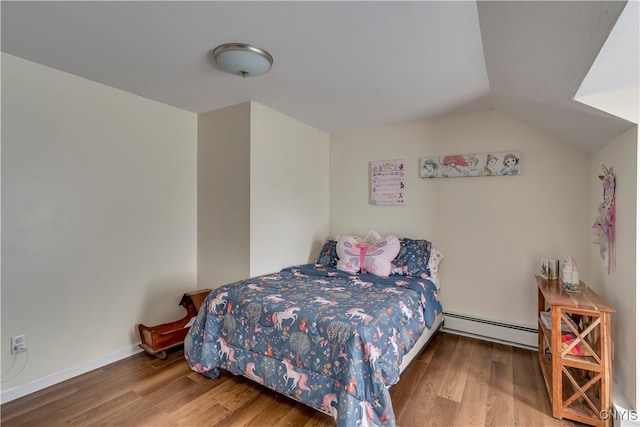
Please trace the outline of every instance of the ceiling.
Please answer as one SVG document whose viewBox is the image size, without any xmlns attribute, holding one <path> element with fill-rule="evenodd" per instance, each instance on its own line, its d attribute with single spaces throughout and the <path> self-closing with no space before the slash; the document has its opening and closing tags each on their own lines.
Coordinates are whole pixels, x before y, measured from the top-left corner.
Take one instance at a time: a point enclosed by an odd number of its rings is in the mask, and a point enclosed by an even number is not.
<svg viewBox="0 0 640 427">
<path fill-rule="evenodd" d="M 496 110 L 591 153 L 631 127 L 633 123 L 573 100 L 587 74 L 591 75 L 586 95 L 625 90 L 638 95 L 638 2 L 602 1 L 573 2 L 475 1 L 273 2 L 185 2 L 109 2 L 1 1 L 1 47 L 4 52 L 195 113 L 252 100 L 325 131 L 336 132 L 466 112 Z M 210 53 L 215 46 L 230 42 L 245 42 L 270 51 L 275 61 L 269 74 L 245 79 L 223 72 L 213 63 Z M 596 59 L 607 42 L 607 57 L 596 68 Z M 612 32 L 618 20 L 626 24 Z M 623 12 L 632 19 L 618 19 Z"/>
</svg>

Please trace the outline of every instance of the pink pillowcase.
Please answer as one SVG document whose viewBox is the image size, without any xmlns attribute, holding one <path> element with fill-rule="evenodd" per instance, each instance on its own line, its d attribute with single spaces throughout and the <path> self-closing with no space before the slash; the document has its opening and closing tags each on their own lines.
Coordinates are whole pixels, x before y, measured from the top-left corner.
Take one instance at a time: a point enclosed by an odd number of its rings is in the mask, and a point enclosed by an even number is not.
<svg viewBox="0 0 640 427">
<path fill-rule="evenodd" d="M 336 268 L 340 270 L 352 273 L 361 272 L 365 272 L 379 276 L 388 276 L 391 271 L 391 263 L 396 257 L 400 250 L 400 244 L 399 240 L 396 236 L 390 235 L 377 241 L 370 245 L 360 244 L 353 236 L 343 236 L 337 242 L 336 249 L 339 259 Z"/>
</svg>

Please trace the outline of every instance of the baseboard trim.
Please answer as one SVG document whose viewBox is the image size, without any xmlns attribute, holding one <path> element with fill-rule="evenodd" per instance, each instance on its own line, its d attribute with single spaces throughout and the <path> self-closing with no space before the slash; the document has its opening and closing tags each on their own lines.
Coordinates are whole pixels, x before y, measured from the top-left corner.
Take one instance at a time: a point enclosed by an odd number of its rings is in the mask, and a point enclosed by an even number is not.
<svg viewBox="0 0 640 427">
<path fill-rule="evenodd" d="M 612 422 L 612 427 L 640 427 L 640 408 L 636 408 L 636 410 L 631 409 L 632 407 L 622 393 L 622 391 L 614 378 L 612 380 L 612 400 L 613 404 L 612 411 L 608 415 Z"/>
<path fill-rule="evenodd" d="M 138 345 L 133 345 L 92 360 L 86 361 L 66 369 L 29 382 L 6 390 L 2 390 L 0 394 L 0 403 L 3 404 L 59 383 L 126 358 L 143 351 Z"/>
<path fill-rule="evenodd" d="M 537 350 L 537 329 L 528 326 L 501 322 L 493 320 L 459 314 L 457 313 L 445 312 L 445 325 L 442 331 L 454 334 L 472 337 L 488 341 L 506 344 L 531 350 Z"/>
</svg>

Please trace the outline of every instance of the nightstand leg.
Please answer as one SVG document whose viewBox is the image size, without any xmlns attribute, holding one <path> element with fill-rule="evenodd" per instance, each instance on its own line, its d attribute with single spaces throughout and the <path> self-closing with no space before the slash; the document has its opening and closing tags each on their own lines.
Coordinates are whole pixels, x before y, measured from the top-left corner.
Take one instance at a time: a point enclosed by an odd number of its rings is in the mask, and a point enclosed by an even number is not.
<svg viewBox="0 0 640 427">
<path fill-rule="evenodd" d="M 602 361 L 604 368 L 603 378 L 601 384 L 601 392 L 600 396 L 601 408 L 604 411 L 610 411 L 612 407 L 611 401 L 612 397 L 611 395 L 612 391 L 611 376 L 612 361 L 611 358 L 610 313 L 606 312 L 602 313 L 601 324 Z M 604 425 L 610 425 L 609 420 Z"/>
<path fill-rule="evenodd" d="M 551 306 L 552 314 L 551 313 L 552 323 L 551 333 L 552 337 L 551 341 L 552 365 L 552 413 L 555 418 L 562 418 L 562 406 L 563 402 L 562 389 L 562 378 L 563 380 L 562 366 L 560 362 L 561 356 L 561 311 L 559 306 Z"/>
</svg>

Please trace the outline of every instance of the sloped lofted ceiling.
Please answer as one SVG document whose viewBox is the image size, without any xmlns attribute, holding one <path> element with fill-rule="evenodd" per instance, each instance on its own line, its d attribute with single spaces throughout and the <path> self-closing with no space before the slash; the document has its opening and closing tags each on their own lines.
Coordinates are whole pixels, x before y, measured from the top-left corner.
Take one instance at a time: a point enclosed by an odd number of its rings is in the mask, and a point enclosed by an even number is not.
<svg viewBox="0 0 640 427">
<path fill-rule="evenodd" d="M 1 2 L 2 51 L 44 65 L 196 113 L 253 100 L 329 133 L 460 113 L 494 109 L 591 153 L 631 127 L 632 123 L 572 100 L 627 3 L 622 1 L 512 2 L 435 1 L 409 2 Z M 220 43 L 246 42 L 268 50 L 274 57 L 274 66 L 268 74 L 246 79 L 224 73 L 212 63 L 210 51 Z M 638 62 L 623 57 L 614 68 L 625 72 L 616 77 L 617 84 L 638 92 Z M 626 37 L 631 52 L 638 52 L 637 40 Z M 611 90 L 597 83 L 591 92 Z"/>
<path fill-rule="evenodd" d="M 605 113 L 573 100 L 626 4 L 622 2 L 546 2 L 479 2 L 478 6 L 485 56 L 491 89 L 491 103 L 493 108 L 562 140 L 574 143 L 589 152 L 595 151 L 627 126 L 624 122 Z M 638 45 L 636 40 L 636 57 L 625 58 L 616 67 L 616 81 L 610 82 L 603 81 L 596 90 L 608 90 L 608 85 L 635 86 L 637 94 L 638 84 Z M 635 67 L 635 83 L 632 74 L 626 75 Z"/>
</svg>

